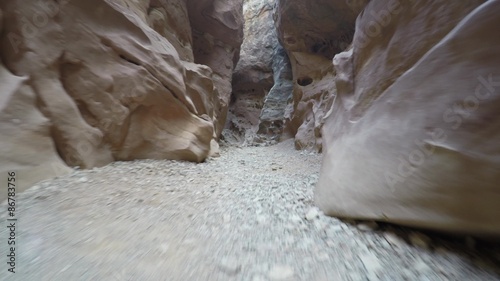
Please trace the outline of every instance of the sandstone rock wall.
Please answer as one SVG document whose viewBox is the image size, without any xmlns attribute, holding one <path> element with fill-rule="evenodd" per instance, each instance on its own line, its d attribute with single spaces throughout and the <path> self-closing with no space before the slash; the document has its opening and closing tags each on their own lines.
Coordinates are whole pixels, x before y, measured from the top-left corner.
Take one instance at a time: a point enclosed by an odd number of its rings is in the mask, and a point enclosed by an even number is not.
<svg viewBox="0 0 500 281">
<path fill-rule="evenodd" d="M 370 1 L 358 18 L 352 48 L 336 56 L 333 61 L 335 66 L 337 95 L 323 130 L 324 156 L 321 178 L 315 192 L 316 203 L 329 215 L 352 218 L 372 219 L 440 230 L 477 234 L 500 235 L 500 134 L 498 129 L 500 125 L 500 37 L 496 35 L 500 20 L 500 1 L 467 0 L 454 2 L 426 0 L 414 1 Z"/>
<path fill-rule="evenodd" d="M 249 144 L 253 143 L 257 135 L 262 135 L 256 141 L 265 142 L 269 138 L 279 139 L 281 133 L 285 107 L 291 91 L 289 86 L 291 78 L 288 74 L 290 68 L 287 57 L 278 41 L 273 19 L 273 11 L 276 0 L 245 0 L 244 5 L 244 16 L 245 20 L 244 39 L 240 55 L 240 59 L 233 75 L 233 88 L 232 101 L 229 112 L 230 116 L 226 125 L 227 131 L 226 138 L 230 141 Z"/>
<path fill-rule="evenodd" d="M 201 64 L 209 66 L 213 71 L 212 78 L 217 90 L 217 100 L 215 130 L 217 138 L 221 134 L 227 119 L 227 113 L 232 91 L 232 76 L 236 65 L 240 56 L 240 48 L 243 41 L 243 0 L 187 0 L 188 8 L 192 29 L 195 62 Z"/>
<path fill-rule="evenodd" d="M 0 171 L 15 169 L 34 172 L 33 180 L 50 177 L 69 171 L 68 165 L 86 168 L 103 165 L 115 160 L 129 160 L 142 158 L 181 159 L 200 162 L 217 149 L 216 141 L 224 122 L 231 89 L 230 80 L 242 39 L 241 1 L 208 0 L 204 1 L 164 0 L 139 1 L 125 0 L 63 0 L 58 1 L 36 0 L 32 1 L 0 1 L 0 86 L 2 91 L 0 102 L 0 131 L 3 136 L 0 142 L 3 152 L 0 159 Z"/>
<path fill-rule="evenodd" d="M 284 126 L 285 114 L 288 106 L 292 104 L 293 82 L 293 76 L 289 59 L 284 48 L 279 43 L 274 50 L 272 67 L 273 71 L 274 84 L 265 98 L 263 107 L 261 111 L 257 133 L 257 135 L 254 139 L 254 142 L 265 142 L 272 143 L 282 140 L 282 135 Z"/>
<path fill-rule="evenodd" d="M 320 151 L 322 146 L 321 137 L 321 131 L 324 116 L 331 106 L 336 92 L 334 80 L 335 75 L 331 61 L 334 55 L 345 49 L 351 41 L 354 30 L 354 23 L 358 12 L 366 1 L 350 1 L 338 0 L 334 1 L 328 0 L 311 1 L 291 0 L 277 0 L 274 18 L 280 41 L 286 50 L 291 62 L 294 83 L 293 94 L 293 102 L 287 110 L 284 127 L 284 138 L 295 138 L 295 144 L 297 149 L 314 148 Z"/>
</svg>

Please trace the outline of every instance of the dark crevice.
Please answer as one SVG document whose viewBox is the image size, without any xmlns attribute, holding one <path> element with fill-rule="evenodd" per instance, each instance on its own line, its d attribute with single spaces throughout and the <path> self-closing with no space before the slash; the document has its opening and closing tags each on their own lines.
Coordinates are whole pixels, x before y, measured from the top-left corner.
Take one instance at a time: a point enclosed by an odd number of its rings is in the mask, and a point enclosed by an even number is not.
<svg viewBox="0 0 500 281">
<path fill-rule="evenodd" d="M 309 77 L 301 77 L 297 79 L 297 84 L 301 86 L 305 86 L 309 85 L 313 83 L 313 79 Z"/>
<path fill-rule="evenodd" d="M 140 64 L 125 56 L 121 54 L 119 54 L 119 57 L 124 60 L 130 63 L 135 65 L 140 66 Z"/>
</svg>

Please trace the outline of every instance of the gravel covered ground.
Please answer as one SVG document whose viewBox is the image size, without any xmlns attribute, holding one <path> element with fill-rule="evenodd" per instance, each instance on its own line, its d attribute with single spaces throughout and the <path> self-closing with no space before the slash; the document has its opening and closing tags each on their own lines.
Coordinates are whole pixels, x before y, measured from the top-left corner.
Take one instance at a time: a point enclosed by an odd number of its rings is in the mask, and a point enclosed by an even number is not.
<svg viewBox="0 0 500 281">
<path fill-rule="evenodd" d="M 0 280 L 45 280 L 49 281 L 88 280 L 180 280 L 185 281 L 238 280 L 259 281 L 270 280 L 333 280 L 499 280 L 500 253 L 493 247 L 467 239 L 446 237 L 419 233 L 413 230 L 369 223 L 353 224 L 326 217 L 313 207 L 313 188 L 318 178 L 321 156 L 315 153 L 294 151 L 291 141 L 270 147 L 223 148 L 220 158 L 211 159 L 201 164 L 172 161 L 153 161 L 118 162 L 102 168 L 85 171 L 75 171 L 72 175 L 41 183 L 17 196 L 17 250 L 16 274 L 9 273 L 6 266 L 7 228 L 2 226 L 0 236 L 2 254 Z M 6 212 L 2 212 L 2 221 L 6 225 Z M 0 208 L 6 209 L 5 201 Z"/>
</svg>

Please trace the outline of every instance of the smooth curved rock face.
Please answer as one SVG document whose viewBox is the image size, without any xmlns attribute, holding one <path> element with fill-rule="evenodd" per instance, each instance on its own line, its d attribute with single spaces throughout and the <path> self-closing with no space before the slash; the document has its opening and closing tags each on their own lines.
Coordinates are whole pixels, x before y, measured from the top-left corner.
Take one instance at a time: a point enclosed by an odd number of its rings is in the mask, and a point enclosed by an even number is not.
<svg viewBox="0 0 500 281">
<path fill-rule="evenodd" d="M 194 62 L 193 45 L 191 33 L 190 16 L 188 13 L 188 8 L 186 4 L 187 0 L 150 0 L 150 2 L 146 18 L 148 25 L 165 38 L 172 44 L 178 53 L 181 60 L 185 61 Z M 143 1 L 140 3 L 147 3 L 147 1 Z"/>
<path fill-rule="evenodd" d="M 333 67 L 331 61 L 334 56 L 345 49 L 351 41 L 354 30 L 353 26 L 358 12 L 365 1 L 325 0 L 313 1 L 291 0 L 278 0 L 274 17 L 280 40 L 290 59 L 293 75 L 294 86 L 293 93 L 293 102 L 288 108 L 285 116 L 284 133 L 284 138 L 295 138 L 295 144 L 298 149 L 314 148 L 318 150 L 322 149 L 321 134 L 324 114 L 330 109 L 336 92 L 335 88 Z"/>
<path fill-rule="evenodd" d="M 215 133 L 217 137 L 221 134 L 225 124 L 232 91 L 232 74 L 239 59 L 240 49 L 243 39 L 243 0 L 186 0 L 192 29 L 195 62 L 201 64 L 209 66 L 213 71 L 213 80 L 217 90 L 217 100 L 215 129 Z"/>
<path fill-rule="evenodd" d="M 16 189 L 19 193 L 34 183 L 52 176 L 60 176 L 72 171 L 62 160 L 57 152 L 52 139 L 50 122 L 40 111 L 36 106 L 37 98 L 27 79 L 13 75 L 2 65 L 0 65 L 0 131 L 2 135 L 0 139 L 0 180 L 7 184 L 8 172 L 18 172 L 16 178 Z M 2 202 L 7 196 L 7 190 L 3 188 L 0 198 Z"/>
<path fill-rule="evenodd" d="M 34 183 L 44 179 L 48 176 L 60 176 L 72 171 L 59 157 L 51 137 L 51 129 L 50 122 L 40 111 L 36 106 L 37 98 L 30 85 L 28 79 L 11 74 L 0 62 L 0 131 L 2 135 L 0 139 L 0 180 L 6 184 L 11 177 L 15 177 L 16 191 L 20 192 Z M 0 35 L 3 31 L 3 13 L 0 8 Z M 1 202 L 7 197 L 7 190 L 3 188 L 0 197 Z M 23 174 L 13 176 L 10 172 L 20 171 L 21 169 Z"/>
<path fill-rule="evenodd" d="M 316 203 L 326 214 L 347 218 L 371 219 L 439 230 L 487 235 L 500 235 L 500 133 L 500 37 L 496 35 L 500 20 L 500 0 L 482 1 L 476 0 L 450 2 L 430 1 L 371 1 L 357 20 L 353 48 L 334 57 L 338 95 L 324 127 L 325 155 L 320 179 L 315 192 Z"/>
<path fill-rule="evenodd" d="M 128 160 L 144 158 L 169 159 L 180 159 L 200 162 L 217 149 L 215 128 L 224 108 L 220 101 L 218 84 L 230 82 L 230 77 L 222 77 L 206 66 L 194 63 L 190 22 L 197 22 L 196 14 L 189 14 L 185 0 L 172 0 L 133 1 L 129 0 L 111 1 L 95 0 L 79 1 L 63 0 L 57 1 L 4 1 L 0 3 L 1 19 L 0 57 L 0 77 L 2 90 L 0 114 L 0 131 L 10 137 L 1 139 L 2 149 L 8 148 L 9 153 L 2 153 L 0 171 L 24 167 L 30 169 L 42 163 L 53 163 L 66 169 L 61 159 L 69 166 L 91 167 L 103 165 L 115 160 Z M 242 28 L 235 11 L 235 18 L 228 20 L 227 8 L 238 10 L 237 4 L 230 2 L 226 8 L 206 0 L 202 7 L 216 5 L 211 16 L 218 19 L 221 27 L 226 23 L 229 30 Z M 233 52 L 219 54 L 220 59 L 226 58 L 233 63 Z M 238 42 L 229 33 L 225 35 L 235 48 Z M 29 151 L 42 149 L 34 157 Z M 48 178 L 58 174 L 54 172 L 43 176 Z"/>
</svg>

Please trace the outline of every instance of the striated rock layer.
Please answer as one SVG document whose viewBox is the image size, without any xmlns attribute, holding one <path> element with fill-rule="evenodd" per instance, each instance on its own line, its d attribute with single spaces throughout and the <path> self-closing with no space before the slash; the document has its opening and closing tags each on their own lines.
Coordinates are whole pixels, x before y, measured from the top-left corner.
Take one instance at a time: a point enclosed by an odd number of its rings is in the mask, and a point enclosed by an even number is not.
<svg viewBox="0 0 500 281">
<path fill-rule="evenodd" d="M 452 2 L 423 0 L 419 1 L 370 1 L 358 18 L 352 48 L 335 57 L 337 96 L 324 128 L 324 157 L 321 176 L 315 192 L 315 201 L 326 214 L 342 217 L 379 220 L 439 230 L 488 235 L 500 235 L 500 124 L 500 37 L 496 35 L 500 22 L 500 1 L 469 0 Z"/>
<path fill-rule="evenodd" d="M 69 171 L 68 165 L 86 168 L 104 165 L 115 160 L 129 160 L 141 158 L 178 159 L 200 162 L 218 149 L 216 141 L 224 123 L 231 89 L 230 80 L 242 39 L 242 1 L 207 0 L 202 1 L 168 0 L 134 1 L 129 0 L 41 1 L 0 1 L 0 90 L 0 116 L 1 146 L 0 170 L 37 170 L 34 180 L 51 177 Z"/>
</svg>

